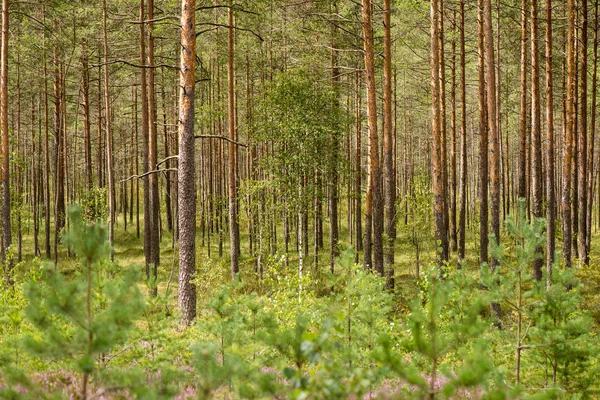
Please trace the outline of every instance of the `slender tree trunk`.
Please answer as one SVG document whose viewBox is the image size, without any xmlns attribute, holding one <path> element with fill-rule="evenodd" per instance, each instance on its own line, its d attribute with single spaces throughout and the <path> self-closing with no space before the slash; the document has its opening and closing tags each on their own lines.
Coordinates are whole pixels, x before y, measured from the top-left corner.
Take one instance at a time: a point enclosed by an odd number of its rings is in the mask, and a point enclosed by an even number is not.
<svg viewBox="0 0 600 400">
<path fill-rule="evenodd" d="M 179 243 L 179 291 L 178 300 L 182 315 L 183 324 L 188 325 L 196 317 L 196 288 L 193 282 L 196 270 L 196 251 L 195 247 L 196 215 L 195 153 L 194 134 L 195 70 L 196 43 L 195 20 L 196 0 L 182 0 L 181 24 L 182 28 L 181 40 L 179 122 L 178 206 Z"/>
<path fill-rule="evenodd" d="M 85 50 L 85 43 L 82 46 L 82 93 L 83 107 L 84 129 L 84 140 L 85 162 L 85 174 L 86 190 L 90 190 L 92 186 L 92 169 L 91 146 L 91 130 L 90 113 L 89 90 L 89 76 L 88 59 Z"/>
<path fill-rule="evenodd" d="M 591 111 L 592 109 L 590 128 L 590 137 L 588 159 L 589 163 L 588 170 L 588 185 L 587 192 L 588 196 L 587 207 L 587 220 L 586 224 L 587 228 L 586 239 L 586 253 L 589 258 L 590 247 L 591 249 L 592 207 L 594 196 L 594 169 L 595 135 L 597 96 L 597 75 L 598 53 L 598 0 L 594 1 L 594 27 L 593 50 L 593 62 L 592 85 L 592 98 Z"/>
<path fill-rule="evenodd" d="M 141 123 L 141 127 L 143 140 L 142 153 L 142 173 L 145 174 L 149 171 L 149 122 L 148 120 L 147 69 L 142 67 L 140 71 L 141 101 L 142 114 Z M 143 241 L 144 245 L 145 263 L 146 278 L 150 279 L 151 249 L 152 244 L 151 239 L 151 216 L 150 193 L 150 179 L 148 175 L 145 175 L 143 179 L 144 229 Z M 145 0 L 140 0 L 140 36 L 139 40 L 140 52 L 140 62 L 143 67 L 147 64 L 146 52 L 146 31 L 144 22 L 146 18 L 145 7 Z"/>
<path fill-rule="evenodd" d="M 520 96 L 519 133 L 519 167 L 518 190 L 518 198 L 527 198 L 527 153 L 527 90 L 527 11 L 528 7 L 527 0 L 522 0 L 521 9 L 522 20 L 521 25 L 521 52 L 520 75 L 520 85 L 521 89 Z"/>
<path fill-rule="evenodd" d="M 107 172 L 108 194 L 108 206 L 109 210 L 108 223 L 109 233 L 108 238 L 111 245 L 113 244 L 114 240 L 115 207 L 116 203 L 115 197 L 114 173 L 113 164 L 113 143 L 111 125 L 112 121 L 111 114 L 110 99 L 109 94 L 110 92 L 108 66 L 108 51 L 107 28 L 107 1 L 103 0 L 103 40 L 104 74 L 104 91 L 105 113 L 106 145 L 106 153 L 107 161 L 106 166 Z M 111 259 L 115 256 L 111 251 Z"/>
<path fill-rule="evenodd" d="M 392 104 L 393 100 L 392 93 L 392 66 L 391 43 L 391 0 L 384 0 L 384 113 L 384 119 L 383 128 L 384 144 L 385 196 L 386 234 L 387 238 L 385 263 L 386 265 L 386 284 L 389 289 L 394 289 L 394 249 L 396 233 L 396 215 L 395 204 L 396 192 L 394 164 L 394 148 Z"/>
<path fill-rule="evenodd" d="M 9 256 L 10 249 L 12 242 L 11 228 L 10 191 L 10 167 L 9 156 L 10 152 L 9 143 L 8 118 L 8 55 L 9 49 L 8 45 L 9 25 L 9 4 L 8 0 L 2 0 L 2 28 L 1 45 L 0 68 L 0 124 L 2 148 L 2 234 L 3 241 L 2 246 L 2 262 L 5 269 L 5 278 L 8 283 L 13 284 L 12 275 L 13 261 Z"/>
<path fill-rule="evenodd" d="M 372 17 L 372 0 L 362 0 L 362 6 L 365 73 L 368 101 L 369 151 L 369 182 L 365 207 L 365 266 L 373 269 L 382 275 L 384 274 L 383 259 L 383 202 L 381 186 L 381 170 L 379 160 L 379 143 L 377 127 L 377 115 L 376 96 Z M 371 231 L 373 250 L 372 259 L 373 263 L 371 266 Z"/>
<path fill-rule="evenodd" d="M 431 79 L 432 101 L 432 131 L 433 149 L 432 162 L 433 176 L 434 210 L 435 238 L 441 251 L 438 252 L 437 257 L 438 266 L 442 268 L 444 263 L 448 260 L 448 242 L 447 227 L 445 223 L 445 185 L 444 178 L 442 148 L 443 142 L 442 138 L 441 117 L 440 70 L 440 60 L 439 41 L 440 37 L 439 26 L 440 11 L 439 0 L 432 0 L 430 6 L 431 28 Z"/>
<path fill-rule="evenodd" d="M 533 217 L 538 218 L 543 218 L 542 163 L 541 120 L 539 72 L 538 23 L 538 0 L 530 0 L 531 24 L 531 94 L 531 112 L 532 116 L 531 141 L 532 145 L 531 150 L 533 168 L 532 169 L 532 200 Z M 542 278 L 542 273 L 543 259 L 541 255 L 533 262 L 533 272 L 534 278 L 539 282 Z M 541 248 L 536 252 L 543 252 Z"/>
<path fill-rule="evenodd" d="M 478 183 L 479 189 L 480 213 L 479 218 L 480 223 L 479 230 L 480 264 L 488 263 L 488 237 L 489 227 L 488 223 L 489 219 L 488 190 L 488 130 L 486 100 L 485 81 L 484 41 L 483 26 L 483 0 L 478 0 L 478 91 L 479 123 L 479 169 L 478 173 L 479 181 Z"/>
<path fill-rule="evenodd" d="M 228 11 L 228 46 L 227 50 L 228 60 L 228 122 L 229 136 L 231 140 L 228 144 L 228 179 L 229 203 L 230 258 L 232 279 L 235 279 L 239 272 L 239 255 L 240 251 L 237 191 L 237 145 L 233 142 L 237 141 L 236 113 L 235 106 L 235 96 L 234 43 L 234 21 L 231 1 Z"/>
<path fill-rule="evenodd" d="M 61 84 L 62 80 L 60 75 L 59 64 L 57 57 L 57 51 L 55 46 L 53 52 L 54 74 L 54 126 L 56 145 L 56 156 L 55 169 L 56 179 L 55 202 L 55 221 L 54 244 L 54 262 L 58 263 L 58 245 L 61 232 L 65 224 L 65 205 L 64 182 L 65 167 L 64 152 L 63 148 L 64 144 L 62 130 L 62 123 Z"/>
<path fill-rule="evenodd" d="M 553 88 L 552 63 L 552 0 L 546 0 L 546 125 L 547 155 L 546 188 L 547 203 L 546 214 L 547 237 L 546 248 L 546 265 L 548 284 L 549 285 L 552 279 L 552 266 L 554 261 L 555 243 L 555 206 L 556 198 L 554 186 L 555 185 L 554 134 Z"/>
<path fill-rule="evenodd" d="M 149 184 L 149 212 L 150 220 L 148 221 L 150 228 L 149 236 L 150 248 L 150 258 L 149 263 L 152 267 L 152 278 L 155 284 L 157 283 L 157 273 L 160 260 L 160 214 L 158 174 L 155 173 L 150 175 Z M 156 105 L 155 82 L 155 74 L 153 68 L 149 68 L 146 74 L 147 82 L 148 131 L 149 142 L 148 153 L 148 169 L 151 171 L 156 169 L 158 152 L 157 142 Z M 147 63 L 150 67 L 154 65 L 154 46 L 153 23 L 149 22 L 147 33 Z M 147 0 L 147 17 L 149 21 L 152 21 L 154 17 L 154 0 Z M 153 296 L 157 296 L 157 289 L 155 286 L 152 291 Z"/>
<path fill-rule="evenodd" d="M 45 222 L 45 246 L 46 258 L 51 259 L 50 218 L 50 165 L 49 130 L 49 112 L 48 89 L 48 77 L 46 53 L 46 32 L 44 29 L 43 48 L 43 57 L 44 89 L 44 161 L 45 159 L 44 170 L 45 191 L 44 200 Z M 43 20 L 45 23 L 45 5 L 42 3 L 42 12 L 44 16 Z"/>
<path fill-rule="evenodd" d="M 580 81 L 581 87 L 580 100 L 581 98 L 580 109 L 578 170 L 579 192 L 578 190 L 579 232 L 578 237 L 579 249 L 578 253 L 581 261 L 588 266 L 589 263 L 589 255 L 587 251 L 587 203 L 588 199 L 587 190 L 587 182 L 588 178 L 587 169 L 588 164 L 587 157 L 587 127 L 587 99 L 588 93 L 587 89 L 588 57 L 588 4 L 587 0 L 582 0 L 581 4 L 582 22 L 581 45 L 581 76 Z"/>
<path fill-rule="evenodd" d="M 460 166 L 460 205 L 458 231 L 459 231 L 458 246 L 458 257 L 459 267 L 464 262 L 465 256 L 466 228 L 467 182 L 467 132 L 466 117 L 466 71 L 465 32 L 465 0 L 460 0 L 460 65 L 461 69 L 460 73 L 461 107 L 461 143 Z"/>
<path fill-rule="evenodd" d="M 452 251 L 457 251 L 457 203 L 456 166 L 456 93 L 456 40 L 454 34 L 451 45 L 452 52 L 451 57 L 451 87 L 450 91 L 451 103 L 451 132 L 450 155 L 450 175 L 448 180 L 450 189 L 449 192 L 450 197 L 449 218 L 450 246 Z M 454 11 L 452 24 L 454 32 L 456 29 L 456 11 Z"/>
<path fill-rule="evenodd" d="M 574 119 L 576 118 L 574 105 L 575 101 L 575 64 L 576 60 L 575 55 L 575 0 L 567 0 L 567 85 L 566 108 L 566 123 L 564 147 L 562 177 L 563 181 L 562 190 L 563 236 L 563 256 L 565 267 L 570 268 L 571 266 L 572 235 L 571 216 L 571 181 L 572 173 Z"/>
</svg>

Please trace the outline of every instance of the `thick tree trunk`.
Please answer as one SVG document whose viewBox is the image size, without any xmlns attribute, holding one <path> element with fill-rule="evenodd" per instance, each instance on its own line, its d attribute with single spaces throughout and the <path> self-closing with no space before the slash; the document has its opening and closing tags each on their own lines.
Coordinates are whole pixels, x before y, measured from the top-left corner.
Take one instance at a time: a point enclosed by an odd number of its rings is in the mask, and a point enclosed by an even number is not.
<svg viewBox="0 0 600 400">
<path fill-rule="evenodd" d="M 383 257 L 383 202 L 381 186 L 381 170 L 379 160 L 379 141 L 377 127 L 377 116 L 376 95 L 372 16 L 372 0 L 362 0 L 362 6 L 365 73 L 368 101 L 369 151 L 369 181 L 365 206 L 365 267 L 372 268 L 382 275 L 384 274 Z M 371 231 L 373 251 L 371 264 Z"/>
<path fill-rule="evenodd" d="M 196 317 L 196 288 L 193 282 L 196 270 L 195 250 L 196 214 L 195 152 L 194 137 L 195 67 L 196 46 L 195 23 L 195 0 L 182 0 L 181 27 L 182 25 L 180 71 L 179 132 L 178 199 L 179 213 L 178 217 L 179 235 L 179 289 L 178 302 L 182 315 L 183 324 L 188 325 Z"/>
</svg>

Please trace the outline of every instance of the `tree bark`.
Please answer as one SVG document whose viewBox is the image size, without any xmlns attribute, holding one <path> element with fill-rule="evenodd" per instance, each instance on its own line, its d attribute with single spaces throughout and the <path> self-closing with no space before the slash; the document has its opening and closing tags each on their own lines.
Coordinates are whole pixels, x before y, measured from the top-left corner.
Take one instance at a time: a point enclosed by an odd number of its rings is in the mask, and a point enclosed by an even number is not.
<svg viewBox="0 0 600 400">
<path fill-rule="evenodd" d="M 179 213 L 178 217 L 179 235 L 179 287 L 178 302 L 182 315 L 182 324 L 189 325 L 196 315 L 196 288 L 193 282 L 196 270 L 195 249 L 196 215 L 195 151 L 194 126 L 195 78 L 196 35 L 195 28 L 195 16 L 196 0 L 182 0 L 181 27 L 182 25 L 181 41 L 179 111 L 179 128 L 178 203 Z"/>
<path fill-rule="evenodd" d="M 440 41 L 439 22 L 439 0 L 432 0 L 430 7 L 431 29 L 431 79 L 432 101 L 432 130 L 433 150 L 432 161 L 434 204 L 434 218 L 436 246 L 438 247 L 437 256 L 438 267 L 443 268 L 444 263 L 448 260 L 448 238 L 445 214 L 445 187 L 443 165 L 442 147 L 443 143 L 441 121 L 440 62 L 439 39 Z"/>
<path fill-rule="evenodd" d="M 2 255 L 2 260 L 5 271 L 5 277 L 7 282 L 12 285 L 13 281 L 11 276 L 13 265 L 13 261 L 9 254 L 12 242 L 11 225 L 10 192 L 11 194 L 10 181 L 10 166 L 9 157 L 10 153 L 9 142 L 8 119 L 8 55 L 9 49 L 8 45 L 9 25 L 9 4 L 8 0 L 2 0 L 2 28 L 1 45 L 0 68 L 0 124 L 2 148 Z"/>
<path fill-rule="evenodd" d="M 571 183 L 572 171 L 574 120 L 576 118 L 574 105 L 575 101 L 575 31 L 575 0 L 567 0 L 567 85 L 566 108 L 566 124 L 564 146 L 562 177 L 562 190 L 563 236 L 563 247 L 562 254 L 566 268 L 571 268 L 572 233 L 571 218 Z"/>
<path fill-rule="evenodd" d="M 234 21 L 231 1 L 228 11 L 228 46 L 227 50 L 228 62 L 227 66 L 228 80 L 228 121 L 229 137 L 231 140 L 228 144 L 228 179 L 229 201 L 229 222 L 230 244 L 230 263 L 232 279 L 239 275 L 239 256 L 240 252 L 237 189 L 237 147 L 235 143 L 237 138 L 235 99 L 234 40 Z"/>
<path fill-rule="evenodd" d="M 479 161 L 479 169 L 478 177 L 480 209 L 479 224 L 479 230 L 480 264 L 488 263 L 488 247 L 489 241 L 488 237 L 489 227 L 488 180 L 488 146 L 489 142 L 488 137 L 488 130 L 486 100 L 485 77 L 484 45 L 483 20 L 483 0 L 478 0 L 478 92 L 479 122 L 479 145 L 478 149 Z"/>
<path fill-rule="evenodd" d="M 554 175 L 555 177 L 554 142 L 554 119 L 553 102 L 552 45 L 552 0 L 546 0 L 546 129 L 547 151 L 546 194 L 547 198 L 546 219 L 547 234 L 546 251 L 546 267 L 548 284 L 551 282 L 555 248 L 555 228 L 556 210 L 555 203 L 556 201 Z"/>
<path fill-rule="evenodd" d="M 109 76 L 108 69 L 108 51 L 107 28 L 107 1 L 103 0 L 103 43 L 104 71 L 104 91 L 105 113 L 106 147 L 106 155 L 107 161 L 106 165 L 107 171 L 108 195 L 108 207 L 109 211 L 108 222 L 109 233 L 108 236 L 110 245 L 112 246 L 114 239 L 115 207 L 116 202 L 115 197 L 114 173 L 113 162 L 113 143 L 111 125 L 112 121 L 111 117 Z M 111 251 L 111 260 L 114 256 L 114 252 Z"/>
<path fill-rule="evenodd" d="M 531 150 L 532 162 L 533 166 L 532 171 L 532 211 L 535 218 L 543 218 L 542 165 L 541 119 L 539 71 L 538 22 L 537 17 L 538 9 L 537 0 L 531 0 L 530 7 L 531 17 L 531 120 L 531 141 L 532 145 Z M 541 254 L 533 263 L 533 272 L 534 278 L 539 282 L 542 278 L 542 273 L 543 259 Z M 540 247 L 536 252 L 543 252 Z"/>
<path fill-rule="evenodd" d="M 588 179 L 587 168 L 588 164 L 587 157 L 587 130 L 588 126 L 587 121 L 587 99 L 588 93 L 587 89 L 588 57 L 588 4 L 587 0 L 582 0 L 581 5 L 582 26 L 581 39 L 581 79 L 580 77 L 581 93 L 579 134 L 578 161 L 578 209 L 579 226 L 578 233 L 579 257 L 582 262 L 587 265 L 589 264 L 589 255 L 587 251 L 587 203 L 588 199 L 587 192 L 587 183 Z"/>
<path fill-rule="evenodd" d="M 460 65 L 461 117 L 461 142 L 460 165 L 460 204 L 458 228 L 459 237 L 458 238 L 458 261 L 460 267 L 464 261 L 465 257 L 466 227 L 467 183 L 467 151 L 466 98 L 466 71 L 465 32 L 465 0 L 460 0 Z"/>
<path fill-rule="evenodd" d="M 384 121 L 383 125 L 384 153 L 385 183 L 384 187 L 385 191 L 385 198 L 386 234 L 387 238 L 385 259 L 386 285 L 388 289 L 394 289 L 394 249 L 396 233 L 396 212 L 395 208 L 396 184 L 394 165 L 394 148 L 392 104 L 393 100 L 392 95 L 392 66 L 391 43 L 391 0 L 384 0 L 384 96 L 383 100 L 384 104 Z"/>
<path fill-rule="evenodd" d="M 527 155 L 527 93 L 527 11 L 528 7 L 527 0 L 522 0 L 521 21 L 521 52 L 520 75 L 520 88 L 521 86 L 520 99 L 519 130 L 519 167 L 518 190 L 518 198 L 527 198 Z"/>
<path fill-rule="evenodd" d="M 372 268 L 382 275 L 384 274 L 383 257 L 383 202 L 381 186 L 381 170 L 379 160 L 379 142 L 377 126 L 377 116 L 375 74 L 373 39 L 372 12 L 372 0 L 362 0 L 362 5 L 365 76 L 368 100 L 369 150 L 369 181 L 365 206 L 365 267 Z M 371 231 L 372 233 L 373 257 L 371 266 Z"/>
</svg>

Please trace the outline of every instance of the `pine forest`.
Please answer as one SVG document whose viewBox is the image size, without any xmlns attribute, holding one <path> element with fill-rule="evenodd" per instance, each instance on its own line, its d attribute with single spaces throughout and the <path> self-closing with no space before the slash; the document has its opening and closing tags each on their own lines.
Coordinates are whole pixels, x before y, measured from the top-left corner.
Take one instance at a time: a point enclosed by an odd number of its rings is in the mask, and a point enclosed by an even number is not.
<svg viewBox="0 0 600 400">
<path fill-rule="evenodd" d="M 600 394 L 600 192 L 599 5 L 595 0 L 0 0 L 0 399 L 598 399 Z"/>
</svg>

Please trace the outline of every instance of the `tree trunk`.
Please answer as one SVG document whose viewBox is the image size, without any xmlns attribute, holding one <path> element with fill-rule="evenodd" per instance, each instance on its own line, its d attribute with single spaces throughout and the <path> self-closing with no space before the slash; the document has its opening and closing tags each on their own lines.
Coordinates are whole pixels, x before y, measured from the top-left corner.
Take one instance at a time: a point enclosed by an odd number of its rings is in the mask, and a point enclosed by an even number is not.
<svg viewBox="0 0 600 400">
<path fill-rule="evenodd" d="M 394 249 L 396 233 L 396 217 L 395 202 L 396 192 L 394 164 L 394 148 L 392 104 L 393 100 L 392 95 L 392 66 L 391 43 L 391 0 L 384 0 L 384 108 L 384 121 L 383 126 L 384 146 L 385 192 L 385 199 L 386 233 L 387 238 L 385 259 L 386 269 L 386 284 L 389 289 L 394 289 Z"/>
<path fill-rule="evenodd" d="M 113 159 L 113 144 L 111 126 L 111 112 L 109 92 L 108 53 L 107 26 L 107 1 L 103 0 L 103 40 L 104 74 L 104 91 L 105 113 L 106 145 L 106 155 L 107 161 L 106 166 L 107 172 L 108 194 L 108 207 L 109 211 L 108 222 L 109 233 L 108 236 L 110 245 L 112 246 L 114 239 L 115 207 L 116 201 L 114 197 L 115 193 Z M 111 251 L 111 259 L 115 256 Z"/>
<path fill-rule="evenodd" d="M 369 150 L 369 181 L 365 206 L 365 268 L 372 268 L 382 275 L 384 274 L 383 259 L 383 202 L 381 186 L 381 175 L 379 159 L 379 143 L 377 127 L 377 118 L 376 95 L 372 16 L 372 0 L 363 0 L 362 5 L 365 76 L 368 100 Z M 373 250 L 372 259 L 373 263 L 371 266 L 371 231 Z"/>
<path fill-rule="evenodd" d="M 567 0 L 567 85 L 566 108 L 566 123 L 564 147 L 562 178 L 562 190 L 563 236 L 563 249 L 562 254 L 566 268 L 571 268 L 572 233 L 571 218 L 571 183 L 572 171 L 574 120 L 576 118 L 574 105 L 575 101 L 575 64 L 576 60 L 575 55 L 575 0 Z"/>
<path fill-rule="evenodd" d="M 588 231 L 587 226 L 587 179 L 588 181 L 587 167 L 588 163 L 587 158 L 587 126 L 587 97 L 588 93 L 587 89 L 588 57 L 588 13 L 587 0 L 582 0 L 581 6 L 582 20 L 581 45 L 581 79 L 580 77 L 581 93 L 579 134 L 578 163 L 578 205 L 579 217 L 578 230 L 579 258 L 584 264 L 589 265 L 589 255 L 587 251 L 587 240 L 586 236 Z"/>
<path fill-rule="evenodd" d="M 13 265 L 13 261 L 9 254 L 12 241 L 11 231 L 10 188 L 10 167 L 9 156 L 10 152 L 9 143 L 8 118 L 8 51 L 9 19 L 8 0 L 2 0 L 2 28 L 1 45 L 0 68 L 0 124 L 2 147 L 2 243 L 2 260 L 5 271 L 5 277 L 7 282 L 12 285 L 13 281 L 11 276 Z"/>
<path fill-rule="evenodd" d="M 89 76 L 88 59 L 85 50 L 85 44 L 82 47 L 82 54 L 81 58 L 82 62 L 82 97 L 83 107 L 84 129 L 84 140 L 85 162 L 85 176 L 86 190 L 90 190 L 92 186 L 92 169 L 91 146 L 91 130 L 90 113 L 89 90 Z"/>
<path fill-rule="evenodd" d="M 478 96 L 479 118 L 479 167 L 478 176 L 480 211 L 479 221 L 480 223 L 479 230 L 480 264 L 488 263 L 488 236 L 489 228 L 488 223 L 489 219 L 488 190 L 488 130 L 486 100 L 485 77 L 484 45 L 483 20 L 483 0 L 478 0 L 478 48 L 479 52 L 478 59 Z"/>
<path fill-rule="evenodd" d="M 182 323 L 188 325 L 196 317 L 196 288 L 193 282 L 196 270 L 196 251 L 195 247 L 196 217 L 195 149 L 194 136 L 195 69 L 196 43 L 195 20 L 195 12 L 196 4 L 195 0 L 182 0 L 182 9 L 181 20 L 182 32 L 181 37 L 179 123 L 178 205 L 179 249 L 179 287 L 178 302 L 182 315 Z"/>
<path fill-rule="evenodd" d="M 432 130 L 433 148 L 432 163 L 434 203 L 434 218 L 436 246 L 441 249 L 437 254 L 437 262 L 439 267 L 442 268 L 444 263 L 448 260 L 448 242 L 447 227 L 445 223 L 445 187 L 443 165 L 442 147 L 443 143 L 442 137 L 441 118 L 440 75 L 440 60 L 439 41 L 440 37 L 439 26 L 439 0 L 432 0 L 430 6 L 431 28 L 431 79 L 432 101 Z"/>
<path fill-rule="evenodd" d="M 227 67 L 228 77 L 228 121 L 229 137 L 231 140 L 228 144 L 228 179 L 229 201 L 229 222 L 230 244 L 230 262 L 232 278 L 234 280 L 239 273 L 239 256 L 240 252 L 237 189 L 237 147 L 235 143 L 237 138 L 235 99 L 234 40 L 234 21 L 231 1 L 228 11 L 228 46 L 227 50 L 228 62 Z"/>
<path fill-rule="evenodd" d="M 58 245 L 61 232 L 65 224 L 65 201 L 64 186 L 65 162 L 64 158 L 61 109 L 62 110 L 61 80 L 59 69 L 59 65 L 57 57 L 57 50 L 55 46 L 53 52 L 54 74 L 54 126 L 56 145 L 56 155 L 55 170 L 56 176 L 55 205 L 54 262 L 58 263 Z"/>
<path fill-rule="evenodd" d="M 527 8 L 528 10 L 527 0 L 522 0 L 521 21 L 521 52 L 520 75 L 520 88 L 521 86 L 520 99 L 519 130 L 519 167 L 518 190 L 518 198 L 527 198 L 527 155 L 527 93 Z"/>
<path fill-rule="evenodd" d="M 466 69 L 465 34 L 465 0 L 460 0 L 460 65 L 461 69 L 460 73 L 461 107 L 461 142 L 460 165 L 460 205 L 458 229 L 459 233 L 458 244 L 458 261 L 460 267 L 464 261 L 465 257 L 466 227 L 467 183 L 467 153 L 466 98 Z"/>
<path fill-rule="evenodd" d="M 546 0 L 546 128 L 547 152 L 546 191 L 547 200 L 546 217 L 547 236 L 546 249 L 546 265 L 548 284 L 552 281 L 552 266 L 554 261 L 555 243 L 555 205 L 556 199 L 554 185 L 555 167 L 554 152 L 554 124 L 553 101 L 553 97 L 552 60 L 552 0 Z"/>
<path fill-rule="evenodd" d="M 150 250 L 150 256 L 149 263 L 152 267 L 152 277 L 154 284 L 157 284 L 157 273 L 160 260 L 160 214 L 158 174 L 155 173 L 150 175 L 149 184 L 149 221 L 150 230 L 149 234 Z M 148 157 L 148 168 L 150 172 L 156 169 L 158 153 L 157 141 L 156 106 L 155 83 L 155 76 L 153 68 L 149 68 L 146 74 L 147 82 L 148 133 L 149 138 Z M 147 63 L 150 67 L 154 65 L 154 46 L 153 23 L 149 22 L 147 33 Z M 149 21 L 152 21 L 154 17 L 154 0 L 147 0 L 147 17 Z M 157 289 L 154 285 L 152 292 L 153 297 L 157 295 Z"/>
<path fill-rule="evenodd" d="M 542 165 L 541 119 L 539 76 L 539 67 L 538 24 L 537 15 L 538 11 L 537 0 L 531 0 L 530 6 L 531 18 L 531 105 L 532 121 L 531 136 L 531 155 L 533 167 L 532 170 L 532 211 L 535 218 L 543 218 Z M 533 272 L 534 278 L 539 282 L 542 278 L 542 271 L 543 261 L 542 254 L 533 262 Z M 543 251 L 540 247 L 536 251 L 541 253 Z"/>
</svg>

